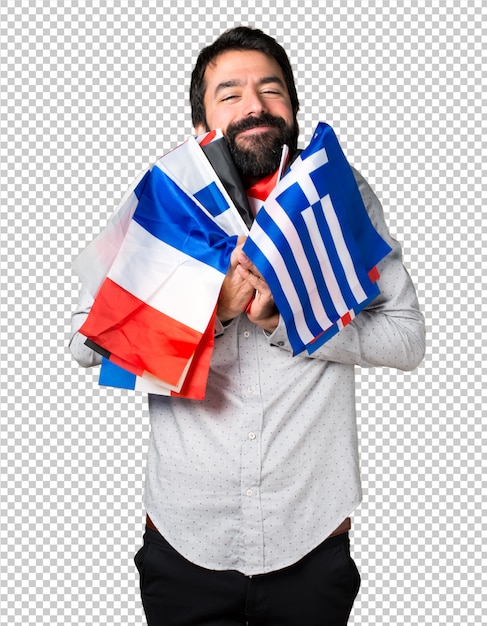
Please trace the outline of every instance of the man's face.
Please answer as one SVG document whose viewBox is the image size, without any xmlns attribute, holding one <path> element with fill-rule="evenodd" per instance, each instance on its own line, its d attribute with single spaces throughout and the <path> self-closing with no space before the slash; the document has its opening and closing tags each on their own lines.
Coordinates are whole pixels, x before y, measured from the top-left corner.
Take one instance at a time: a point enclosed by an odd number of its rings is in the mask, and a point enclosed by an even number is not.
<svg viewBox="0 0 487 626">
<path fill-rule="evenodd" d="M 218 128 L 223 130 L 238 169 L 243 176 L 254 177 L 262 177 L 274 171 L 279 166 L 282 144 L 296 145 L 298 131 L 283 73 L 278 63 L 272 58 L 258 51 L 243 51 L 229 50 L 216 57 L 215 63 L 209 64 L 205 72 L 206 89 L 204 98 L 207 126 L 199 125 L 195 128 L 198 134 Z"/>
</svg>

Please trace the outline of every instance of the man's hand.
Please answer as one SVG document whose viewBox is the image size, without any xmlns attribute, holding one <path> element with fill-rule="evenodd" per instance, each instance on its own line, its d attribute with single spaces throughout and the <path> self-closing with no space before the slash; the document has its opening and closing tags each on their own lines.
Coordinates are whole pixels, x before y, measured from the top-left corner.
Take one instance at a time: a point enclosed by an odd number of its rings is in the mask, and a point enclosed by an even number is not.
<svg viewBox="0 0 487 626">
<path fill-rule="evenodd" d="M 279 314 L 270 290 L 267 284 L 255 266 L 241 250 L 247 238 L 243 236 L 238 239 L 237 245 L 231 256 L 230 268 L 224 280 L 220 294 L 217 312 L 218 318 L 223 322 L 230 320 L 247 310 L 249 320 L 269 332 L 273 332 L 277 327 L 279 320 Z"/>
<path fill-rule="evenodd" d="M 239 262 L 238 257 L 247 237 L 241 235 L 238 239 L 236 248 L 232 252 L 229 269 L 223 282 L 219 297 L 217 312 L 218 319 L 222 322 L 228 321 L 236 317 L 245 311 L 247 307 L 254 297 L 255 289 L 237 270 Z"/>
<path fill-rule="evenodd" d="M 270 288 L 256 267 L 243 252 L 241 248 L 236 253 L 238 264 L 235 271 L 254 288 L 254 298 L 247 308 L 247 314 L 250 321 L 271 333 L 276 329 L 279 321 L 279 313 L 275 304 Z"/>
</svg>

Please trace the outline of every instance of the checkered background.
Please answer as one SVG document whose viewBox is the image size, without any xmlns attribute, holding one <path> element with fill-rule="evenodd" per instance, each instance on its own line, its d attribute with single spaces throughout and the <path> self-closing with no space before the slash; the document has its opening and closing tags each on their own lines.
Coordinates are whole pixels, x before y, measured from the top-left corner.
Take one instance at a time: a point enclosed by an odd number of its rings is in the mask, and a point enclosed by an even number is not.
<svg viewBox="0 0 487 626">
<path fill-rule="evenodd" d="M 80 287 L 71 270 L 72 260 L 104 225 L 129 184 L 140 171 L 191 132 L 187 91 L 190 73 L 198 51 L 228 27 L 241 23 L 259 26 L 277 38 L 288 51 L 295 70 L 302 108 L 299 118 L 304 144 L 319 119 L 332 124 L 351 163 L 364 173 L 383 202 L 391 231 L 404 245 L 405 261 L 415 281 L 428 326 L 427 357 L 413 374 L 381 369 L 357 372 L 364 501 L 354 516 L 353 552 L 364 581 L 350 621 L 358 625 L 486 624 L 487 605 L 483 579 L 484 448 L 483 333 L 484 233 L 483 208 L 485 145 L 482 131 L 485 103 L 483 76 L 486 9 L 481 1 L 402 2 L 335 0 L 268 0 L 265 9 L 251 0 L 225 4 L 215 0 L 119 0 L 107 2 L 3 0 L 0 10 L 1 283 L 0 624 L 127 625 L 144 624 L 133 557 L 140 544 L 143 527 L 142 495 L 148 428 L 146 400 L 137 393 L 98 388 L 95 372 L 79 369 L 67 351 L 70 318 Z"/>
</svg>

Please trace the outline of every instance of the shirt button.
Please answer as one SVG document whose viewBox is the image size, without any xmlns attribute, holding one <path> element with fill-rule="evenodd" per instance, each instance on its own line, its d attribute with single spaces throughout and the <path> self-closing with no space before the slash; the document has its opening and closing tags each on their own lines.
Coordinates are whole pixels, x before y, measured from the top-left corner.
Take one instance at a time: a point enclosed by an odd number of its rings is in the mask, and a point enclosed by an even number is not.
<svg viewBox="0 0 487 626">
<path fill-rule="evenodd" d="M 250 394 L 252 394 L 254 390 L 255 389 L 251 386 L 250 385 L 247 389 L 247 392 Z"/>
<path fill-rule="evenodd" d="M 246 338 L 250 337 L 250 333 L 249 331 L 245 331 L 243 334 L 245 338 Z"/>
<path fill-rule="evenodd" d="M 246 492 L 246 494 L 249 498 L 250 497 L 254 494 L 253 493 L 252 489 L 248 489 Z"/>
<path fill-rule="evenodd" d="M 248 436 L 250 440 L 254 440 L 256 438 L 256 434 L 254 432 L 250 432 Z"/>
</svg>

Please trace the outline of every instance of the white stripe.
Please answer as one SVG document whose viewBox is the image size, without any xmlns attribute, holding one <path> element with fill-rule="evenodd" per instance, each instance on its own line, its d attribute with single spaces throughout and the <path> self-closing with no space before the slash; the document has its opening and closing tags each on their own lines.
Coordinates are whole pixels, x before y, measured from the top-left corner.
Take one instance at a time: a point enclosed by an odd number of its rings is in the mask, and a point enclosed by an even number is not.
<svg viewBox="0 0 487 626">
<path fill-rule="evenodd" d="M 265 209 L 280 229 L 290 246 L 295 260 L 302 278 L 305 284 L 307 292 L 313 304 L 313 308 L 315 316 L 323 328 L 327 328 L 332 323 L 327 314 L 319 295 L 319 290 L 305 250 L 299 235 L 293 223 L 287 214 L 277 201 L 272 201 L 272 203 L 266 202 Z M 272 265 L 274 266 L 273 258 Z"/>
<path fill-rule="evenodd" d="M 307 226 L 309 235 L 316 253 L 320 262 L 322 269 L 322 275 L 333 303 L 339 315 L 341 316 L 348 312 L 348 307 L 345 302 L 338 282 L 331 264 L 327 250 L 321 237 L 317 221 L 314 213 L 311 207 L 302 212 L 303 218 Z"/>
<path fill-rule="evenodd" d="M 298 184 L 301 189 L 309 201 L 310 205 L 320 201 L 320 197 L 316 188 L 310 176 L 315 170 L 328 162 L 328 158 L 325 150 L 321 149 L 306 159 L 299 158 L 292 164 L 291 169 L 283 178 L 280 182 L 274 193 L 270 195 L 271 199 L 279 195 L 293 184 Z"/>
<path fill-rule="evenodd" d="M 230 197 L 222 184 L 195 138 L 191 136 L 187 141 L 162 157 L 155 165 L 162 170 L 179 186 L 191 196 L 214 182 L 230 207 L 215 218 L 210 216 L 228 235 L 243 235 L 248 234 L 248 229 Z"/>
<path fill-rule="evenodd" d="M 277 276 L 290 307 L 293 313 L 294 320 L 298 334 L 304 344 L 308 343 L 314 338 L 314 334 L 310 331 L 305 320 L 301 303 L 281 253 L 267 234 L 256 221 L 252 227 L 252 239 L 262 253 L 270 262 Z"/>
<path fill-rule="evenodd" d="M 321 200 L 321 205 L 335 244 L 339 258 L 344 270 L 350 287 L 354 296 L 358 303 L 363 302 L 367 297 L 361 285 L 355 270 L 354 264 L 343 235 L 339 220 L 332 203 L 329 194 Z"/>
<path fill-rule="evenodd" d="M 157 161 L 156 165 L 185 188 L 187 192 L 191 195 L 210 184 L 214 179 L 214 174 L 208 172 L 208 168 L 206 167 L 209 163 L 198 144 L 194 138 L 189 138 L 182 144 L 169 152 Z M 197 168 L 193 166 L 197 164 Z"/>
<path fill-rule="evenodd" d="M 315 170 L 329 162 L 328 156 L 324 147 L 323 147 L 304 159 L 300 155 L 298 159 L 292 164 L 291 168 L 295 173 L 298 169 L 300 173 L 299 175 L 310 174 Z"/>
<path fill-rule="evenodd" d="M 327 163 L 329 159 L 324 147 L 305 159 L 299 158 L 291 165 L 291 171 L 284 179 L 284 180 L 290 175 L 290 182 L 298 182 L 302 188 L 304 183 L 304 185 L 311 184 L 309 188 L 310 195 L 308 197 L 312 203 L 319 201 L 319 196 L 310 176 L 313 172 Z"/>
<path fill-rule="evenodd" d="M 313 182 L 309 176 L 308 176 L 300 180 L 298 184 L 308 200 L 310 206 L 319 202 L 320 202 L 321 198 Z"/>
<path fill-rule="evenodd" d="M 171 396 L 171 390 L 166 387 L 158 385 L 151 381 L 146 380 L 145 377 L 141 377 L 137 376 L 135 382 L 134 386 L 134 390 L 146 393 L 151 393 L 159 395 L 167 396 Z"/>
<path fill-rule="evenodd" d="M 224 274 L 200 261 L 189 256 L 156 238 L 135 222 L 131 222 L 119 253 L 108 275 L 109 278 L 135 296 L 161 312 L 202 333 L 206 330 L 218 298 Z"/>
<path fill-rule="evenodd" d="M 181 375 L 178 385 L 171 385 L 160 379 L 145 371 L 142 376 L 136 376 L 134 390 L 141 391 L 148 393 L 152 393 L 169 396 L 173 392 L 179 393 L 182 387 L 189 369 L 194 358 L 190 358 Z"/>
<path fill-rule="evenodd" d="M 233 204 L 231 204 L 229 209 L 218 215 L 216 217 L 212 216 L 212 218 L 226 234 L 231 236 L 236 235 L 248 235 L 249 230 L 242 218 Z"/>
<path fill-rule="evenodd" d="M 144 170 L 137 178 L 126 193 L 116 212 L 111 218 L 106 226 L 99 234 L 80 254 L 73 263 L 73 269 L 86 287 L 92 296 L 96 297 L 101 285 L 114 261 L 128 228 L 138 203 L 134 190 L 148 170 Z"/>
</svg>

